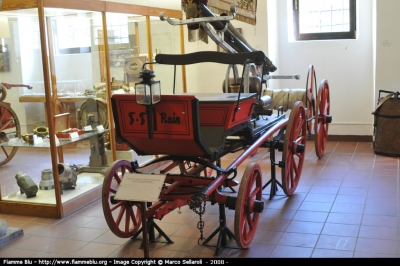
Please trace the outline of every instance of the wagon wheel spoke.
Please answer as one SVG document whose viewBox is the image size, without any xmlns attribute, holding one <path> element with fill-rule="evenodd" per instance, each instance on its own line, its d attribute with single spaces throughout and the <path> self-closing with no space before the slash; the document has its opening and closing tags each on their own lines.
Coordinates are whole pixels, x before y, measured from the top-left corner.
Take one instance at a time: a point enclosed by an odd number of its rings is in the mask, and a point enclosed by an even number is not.
<svg viewBox="0 0 400 266">
<path fill-rule="evenodd" d="M 120 207 L 122 208 L 122 206 L 124 203 L 125 202 L 121 201 L 119 202 L 114 206 L 111 208 L 110 209 L 111 212 L 115 210 Z"/>
<path fill-rule="evenodd" d="M 16 114 L 11 107 L 4 103 L 0 101 L 0 132 L 3 136 L 0 141 L 1 142 L 8 142 L 8 134 L 11 134 L 18 138 L 21 137 L 20 126 L 19 120 Z M 1 146 L 0 161 L 0 167 L 8 163 L 15 155 L 19 147 L 13 146 Z"/>
<path fill-rule="evenodd" d="M 316 154 L 318 158 L 322 158 L 325 150 L 328 134 L 330 120 L 328 121 L 329 116 L 330 118 L 330 108 L 329 85 L 327 80 L 323 80 L 320 85 L 318 92 L 317 99 L 316 103 L 318 108 L 317 109 L 316 118 L 317 120 L 315 124 L 315 135 L 316 133 L 315 142 L 315 148 Z"/>
<path fill-rule="evenodd" d="M 282 186 L 285 194 L 289 196 L 293 194 L 296 189 L 300 179 L 301 174 L 304 161 L 304 156 L 306 140 L 307 123 L 306 122 L 305 108 L 302 102 L 296 102 L 291 112 L 287 126 L 285 135 L 283 151 L 282 156 L 282 160 L 284 163 L 284 167 L 282 170 Z"/>
<path fill-rule="evenodd" d="M 263 208 L 263 203 L 261 200 L 262 195 L 261 182 L 262 178 L 260 166 L 258 164 L 252 163 L 247 168 L 242 178 L 237 196 L 235 208 L 235 220 L 234 224 L 235 230 L 235 239 L 238 246 L 242 248 L 247 248 L 250 244 L 256 231 L 259 219 L 259 215 Z"/>
<path fill-rule="evenodd" d="M 125 212 L 125 207 L 126 206 L 122 205 L 119 212 L 117 219 L 115 221 L 116 224 L 119 225 L 120 225 L 122 218 Z"/>
<path fill-rule="evenodd" d="M 246 216 L 247 224 L 249 228 L 249 231 L 253 230 L 254 226 L 253 228 L 253 223 L 252 218 L 250 214 L 247 214 Z"/>
<path fill-rule="evenodd" d="M 122 200 L 117 200 L 113 197 L 117 192 L 120 184 L 126 173 L 133 172 L 130 162 L 124 160 L 115 161 L 106 171 L 102 191 L 102 200 L 103 212 L 110 230 L 117 236 L 123 238 L 128 238 L 133 236 L 140 229 L 142 220 L 142 219 L 146 218 L 141 216 L 140 207 L 139 203 L 134 203 Z M 112 214 L 117 211 L 118 211 L 116 219 Z"/>
<path fill-rule="evenodd" d="M 118 183 L 119 185 L 121 183 L 121 179 L 119 177 L 118 173 L 114 173 L 113 178 L 114 176 L 114 178 Z"/>
<path fill-rule="evenodd" d="M 316 80 L 315 69 L 313 65 L 310 65 L 308 71 L 306 85 L 306 95 L 307 95 L 305 103 L 304 103 L 307 110 L 306 115 L 307 113 L 307 120 L 308 120 L 307 124 L 307 128 L 308 132 L 310 135 L 314 134 L 314 130 L 313 123 L 314 119 L 311 118 L 315 116 L 315 109 L 314 92 L 317 85 L 316 84 Z"/>
</svg>

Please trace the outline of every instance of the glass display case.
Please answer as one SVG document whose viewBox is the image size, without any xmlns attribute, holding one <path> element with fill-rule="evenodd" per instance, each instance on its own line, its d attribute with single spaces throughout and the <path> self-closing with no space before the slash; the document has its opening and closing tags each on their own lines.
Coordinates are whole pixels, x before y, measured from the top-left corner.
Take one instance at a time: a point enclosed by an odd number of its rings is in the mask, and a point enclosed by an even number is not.
<svg viewBox="0 0 400 266">
<path fill-rule="evenodd" d="M 165 12 L 171 17 L 181 18 L 181 10 L 159 10 L 155 8 L 93 0 L 82 1 L 74 0 L 69 1 L 55 0 L 38 1 L 34 0 L 3 0 L 0 6 L 0 24 L 5 23 L 9 32 L 3 33 L 0 25 L 0 185 L 0 213 L 9 213 L 50 217 L 63 217 L 100 198 L 104 171 L 111 162 L 119 158 L 146 160 L 151 158 L 140 158 L 132 151 L 114 143 L 115 124 L 111 119 L 110 97 L 115 93 L 134 93 L 134 85 L 138 81 L 138 74 L 145 63 L 153 60 L 154 54 L 159 52 L 180 53 L 180 31 L 173 27 L 158 29 L 161 25 L 150 17 L 156 12 Z M 60 124 L 56 118 L 60 114 L 67 114 L 68 120 Z M 161 77 L 169 82 L 174 78 L 167 74 Z M 182 78 L 178 86 L 181 92 L 184 82 Z M 61 139 L 61 133 L 68 135 L 66 139 Z M 93 113 L 100 119 L 93 121 Z M 178 77 L 182 77 L 180 68 Z"/>
</svg>

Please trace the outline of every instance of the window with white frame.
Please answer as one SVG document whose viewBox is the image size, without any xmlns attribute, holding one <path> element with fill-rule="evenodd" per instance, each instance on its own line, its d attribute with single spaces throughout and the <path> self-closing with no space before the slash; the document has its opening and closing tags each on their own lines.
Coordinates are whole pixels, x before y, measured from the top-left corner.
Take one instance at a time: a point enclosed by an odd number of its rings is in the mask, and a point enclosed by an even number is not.
<svg viewBox="0 0 400 266">
<path fill-rule="evenodd" d="M 296 40 L 310 40 L 333 39 L 356 39 L 356 0 L 293 0 L 294 32 L 294 36 Z"/>
</svg>

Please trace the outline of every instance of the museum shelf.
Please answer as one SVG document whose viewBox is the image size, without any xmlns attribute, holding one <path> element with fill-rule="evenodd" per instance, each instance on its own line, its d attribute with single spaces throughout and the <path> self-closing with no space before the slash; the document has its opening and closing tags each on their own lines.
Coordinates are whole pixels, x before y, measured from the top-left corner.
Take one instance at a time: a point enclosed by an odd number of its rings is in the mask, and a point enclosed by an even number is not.
<svg viewBox="0 0 400 266">
<path fill-rule="evenodd" d="M 165 47 L 160 46 L 159 38 L 164 38 L 166 31 L 157 29 L 152 32 L 151 27 L 161 27 L 157 21 L 160 11 L 171 18 L 182 19 L 182 11 L 95 0 L 2 0 L 0 4 L 0 16 L 7 17 L 11 35 L 7 37 L 0 36 L 1 47 L 7 47 L 7 68 L 0 72 L 0 83 L 15 84 L 15 88 L 7 89 L 7 97 L 2 104 L 14 109 L 18 122 L 22 125 L 2 129 L 2 137 L 7 136 L 7 141 L 0 141 L 1 149 L 14 152 L 17 157 L 20 150 L 47 148 L 45 152 L 35 152 L 32 156 L 43 156 L 43 162 L 30 168 L 15 165 L 12 158 L 5 166 L 0 166 L 0 213 L 62 218 L 78 210 L 100 198 L 103 179 L 102 169 L 106 169 L 110 162 L 125 156 L 137 158 L 136 152 L 117 151 L 114 134 L 115 127 L 111 112 L 111 98 L 113 93 L 134 93 L 134 84 L 139 81 L 136 76 L 145 63 L 153 60 L 156 53 L 160 51 L 179 53 L 183 51 L 183 28 L 168 29 L 168 40 Z M 55 116 L 65 112 L 71 114 L 69 127 L 82 129 L 88 121 L 88 111 L 82 111 L 82 106 L 86 106 L 93 100 L 105 106 L 102 110 L 107 126 L 104 132 L 86 133 L 73 140 L 57 142 L 55 125 L 53 121 Z M 85 155 L 90 167 L 97 168 L 92 172 L 79 160 L 79 165 L 83 171 L 79 171 L 75 189 L 65 190 L 61 189 L 57 164 L 64 162 L 64 152 L 66 148 L 69 152 L 68 163 L 74 160 L 74 144 L 86 148 Z M 16 182 L 7 190 L 2 188 L 10 184 L 22 167 L 37 185 L 40 180 L 39 172 L 46 167 L 52 170 L 54 181 L 54 190 L 39 190 L 36 197 L 28 198 L 17 189 Z M 33 145 L 23 142 L 15 146 L 9 145 L 8 138 L 13 134 L 16 139 L 40 126 L 48 128 L 48 137 L 44 143 Z M 109 149 L 104 150 L 103 142 L 96 144 L 96 149 L 107 153 L 98 165 L 92 163 L 93 151 L 92 139 L 100 135 L 104 142 L 104 134 L 108 135 Z M 183 91 L 185 86 L 184 74 L 179 83 L 179 91 Z M 155 44 L 151 38 L 156 38 L 157 48 L 152 48 Z M 133 78 L 127 76 L 128 71 L 135 74 Z M 184 73 L 184 66 L 180 72 Z"/>
</svg>

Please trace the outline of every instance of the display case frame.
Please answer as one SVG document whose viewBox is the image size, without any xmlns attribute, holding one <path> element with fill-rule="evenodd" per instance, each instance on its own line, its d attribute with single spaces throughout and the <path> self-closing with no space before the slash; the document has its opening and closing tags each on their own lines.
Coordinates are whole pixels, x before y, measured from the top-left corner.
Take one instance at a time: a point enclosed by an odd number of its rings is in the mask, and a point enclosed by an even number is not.
<svg viewBox="0 0 400 266">
<path fill-rule="evenodd" d="M 54 60 L 49 42 L 52 41 L 48 34 L 48 22 L 45 13 L 45 8 L 54 8 L 78 10 L 83 10 L 95 12 L 101 12 L 102 18 L 103 39 L 108 40 L 107 29 L 107 12 L 141 15 L 146 17 L 146 28 L 148 57 L 153 59 L 153 53 L 151 37 L 151 29 L 150 16 L 157 16 L 162 12 L 169 17 L 178 19 L 182 19 L 182 10 L 176 10 L 103 1 L 95 0 L 71 0 L 67 1 L 61 0 L 4 0 L 0 2 L 0 12 L 36 8 L 38 13 L 40 37 L 41 58 L 42 62 L 44 87 L 44 97 L 46 116 L 46 120 L 48 124 L 50 145 L 46 148 L 50 150 L 54 181 L 55 204 L 33 203 L 28 201 L 4 201 L 0 192 L 0 213 L 17 214 L 32 216 L 62 218 L 80 209 L 101 197 L 101 186 L 76 197 L 63 204 L 61 197 L 61 190 L 57 168 L 62 152 L 60 154 L 60 145 L 56 145 L 55 130 L 53 120 L 54 115 L 58 112 L 56 102 L 58 101 L 56 88 L 57 84 L 53 74 L 54 72 Z M 110 66 L 110 59 L 108 42 L 104 41 L 104 71 L 106 86 L 106 96 L 108 106 L 112 106 L 110 100 L 112 96 Z M 115 131 L 111 108 L 108 108 L 110 143 L 112 159 L 116 160 L 117 156 L 114 132 Z M 184 53 L 183 28 L 181 25 L 180 30 L 180 45 L 181 53 Z M 182 77 L 183 91 L 186 92 L 186 81 L 185 68 L 182 66 Z"/>
</svg>

